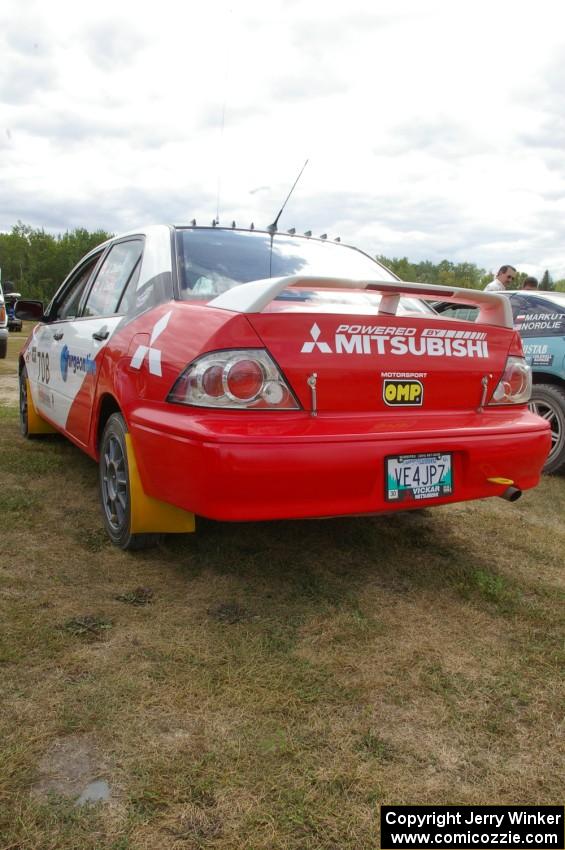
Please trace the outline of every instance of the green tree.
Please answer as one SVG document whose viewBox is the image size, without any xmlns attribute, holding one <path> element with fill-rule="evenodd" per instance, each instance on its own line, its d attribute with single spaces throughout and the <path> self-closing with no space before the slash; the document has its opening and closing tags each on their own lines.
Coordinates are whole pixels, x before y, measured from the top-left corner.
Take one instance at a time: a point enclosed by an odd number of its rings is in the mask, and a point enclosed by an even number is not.
<svg viewBox="0 0 565 850">
<path fill-rule="evenodd" d="M 82 227 L 56 236 L 46 233 L 44 229 L 35 229 L 19 221 L 9 233 L 0 233 L 0 265 L 3 281 L 11 280 L 17 290 L 26 296 L 48 301 L 73 267 L 85 254 L 97 245 L 109 238 L 111 234 L 102 230 L 91 232 Z"/>
<path fill-rule="evenodd" d="M 422 261 L 418 263 L 412 263 L 406 257 L 389 259 L 383 256 L 377 256 L 378 261 L 392 270 L 401 280 L 432 284 L 479 289 L 493 277 L 486 274 L 484 269 L 479 268 L 475 264 L 466 262 L 455 264 L 447 260 L 443 260 L 438 264 L 434 264 L 430 261 Z"/>
<path fill-rule="evenodd" d="M 554 290 L 555 286 L 548 270 L 545 270 L 539 285 L 539 289 L 548 291 L 549 290 Z"/>
</svg>

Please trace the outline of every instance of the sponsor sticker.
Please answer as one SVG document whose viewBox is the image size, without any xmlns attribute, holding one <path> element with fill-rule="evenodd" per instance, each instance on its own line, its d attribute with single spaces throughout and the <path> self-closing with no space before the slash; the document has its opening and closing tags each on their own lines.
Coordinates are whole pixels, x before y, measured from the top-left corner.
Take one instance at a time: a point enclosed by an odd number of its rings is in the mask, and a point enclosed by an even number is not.
<svg viewBox="0 0 565 850">
<path fill-rule="evenodd" d="M 423 384 L 418 380 L 409 380 L 385 379 L 383 382 L 383 399 L 386 405 L 391 406 L 422 406 L 423 402 L 424 390 Z"/>
<path fill-rule="evenodd" d="M 534 355 L 529 358 L 531 366 L 553 366 L 553 359 L 554 359 L 552 354 L 545 354 L 543 355 Z"/>
<path fill-rule="evenodd" d="M 69 349 L 67 345 L 64 345 L 60 357 L 60 368 L 63 381 L 67 381 L 69 370 L 73 373 L 96 374 L 96 364 L 89 353 L 87 356 L 73 354 Z"/>
<path fill-rule="evenodd" d="M 525 355 L 529 363 L 532 367 L 537 366 L 552 366 L 554 358 L 547 345 L 543 344 L 525 344 L 524 349 Z"/>
</svg>

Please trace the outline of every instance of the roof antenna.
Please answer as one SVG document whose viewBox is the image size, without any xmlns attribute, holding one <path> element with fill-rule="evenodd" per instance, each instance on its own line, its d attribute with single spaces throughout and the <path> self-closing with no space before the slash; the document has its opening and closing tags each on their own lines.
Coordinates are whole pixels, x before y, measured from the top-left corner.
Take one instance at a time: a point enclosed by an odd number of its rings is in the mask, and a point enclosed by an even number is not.
<svg viewBox="0 0 565 850">
<path fill-rule="evenodd" d="M 307 159 L 304 164 L 289 193 L 273 223 L 269 225 L 266 229 L 271 235 L 271 237 L 276 233 L 277 229 L 277 225 L 280 217 L 291 195 L 308 163 L 309 160 Z"/>
</svg>

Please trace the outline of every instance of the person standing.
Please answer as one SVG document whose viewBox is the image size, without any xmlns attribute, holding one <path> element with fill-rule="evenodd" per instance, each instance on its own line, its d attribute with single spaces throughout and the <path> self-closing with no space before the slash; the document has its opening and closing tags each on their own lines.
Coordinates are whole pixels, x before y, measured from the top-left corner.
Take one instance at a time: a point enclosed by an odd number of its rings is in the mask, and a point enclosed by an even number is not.
<svg viewBox="0 0 565 850">
<path fill-rule="evenodd" d="M 522 283 L 521 290 L 538 290 L 538 279 L 532 276 L 527 276 Z"/>
<path fill-rule="evenodd" d="M 502 265 L 499 270 L 496 277 L 486 285 L 484 291 L 503 291 L 510 287 L 516 276 L 516 269 L 510 265 Z"/>
</svg>

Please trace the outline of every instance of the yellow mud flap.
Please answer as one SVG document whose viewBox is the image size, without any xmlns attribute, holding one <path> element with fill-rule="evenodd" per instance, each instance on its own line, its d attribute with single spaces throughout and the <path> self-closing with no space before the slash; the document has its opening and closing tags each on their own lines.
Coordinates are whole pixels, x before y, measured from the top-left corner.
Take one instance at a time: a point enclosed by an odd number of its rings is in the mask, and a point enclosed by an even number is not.
<svg viewBox="0 0 565 850">
<path fill-rule="evenodd" d="M 131 499 L 131 533 L 187 533 L 195 531 L 195 519 L 194 514 L 146 495 L 143 489 L 140 478 L 130 433 L 126 433 L 127 458 L 129 471 L 129 479 Z"/>
<path fill-rule="evenodd" d="M 28 434 L 33 435 L 57 433 L 56 429 L 49 423 L 39 415 L 35 407 L 31 393 L 29 379 L 26 378 L 27 410 L 27 420 Z"/>
</svg>

